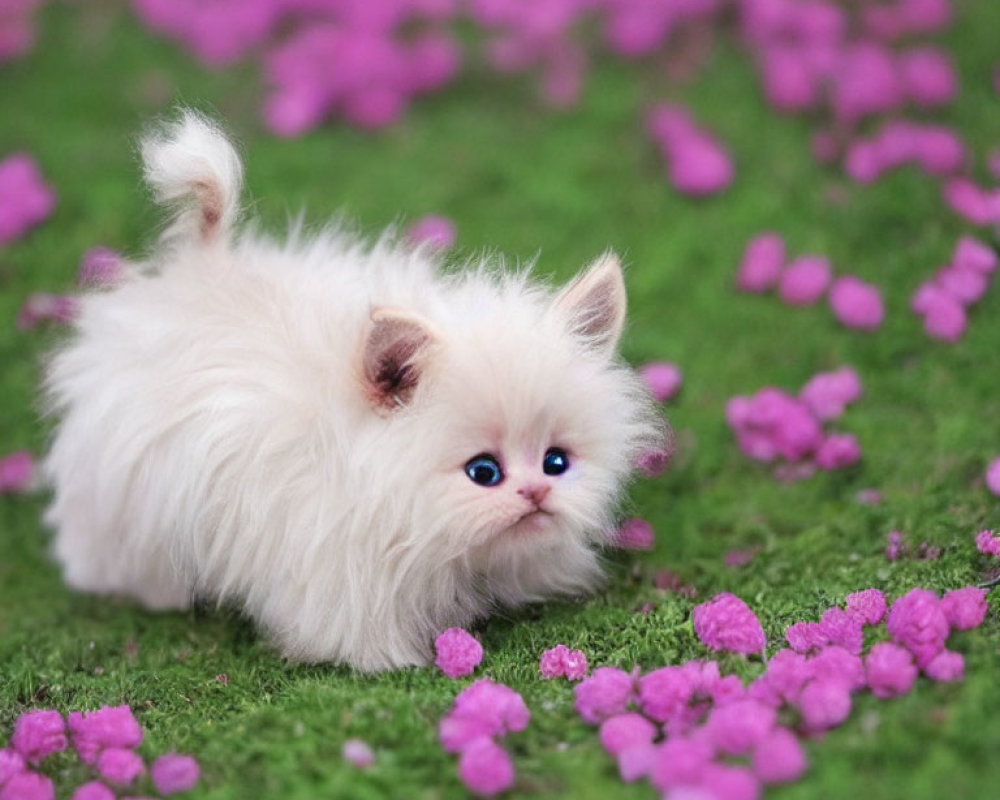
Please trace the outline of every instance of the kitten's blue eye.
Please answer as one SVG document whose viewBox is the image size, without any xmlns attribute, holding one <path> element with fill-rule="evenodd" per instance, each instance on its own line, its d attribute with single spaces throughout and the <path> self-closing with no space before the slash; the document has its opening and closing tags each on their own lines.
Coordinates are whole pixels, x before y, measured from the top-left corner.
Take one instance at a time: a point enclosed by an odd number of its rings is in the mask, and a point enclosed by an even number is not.
<svg viewBox="0 0 1000 800">
<path fill-rule="evenodd" d="M 465 472 L 472 481 L 478 485 L 486 487 L 492 487 L 503 481 L 504 475 L 499 463 L 494 456 L 487 454 L 480 454 L 469 461 L 465 466 Z"/>
<path fill-rule="evenodd" d="M 568 455 L 564 449 L 552 447 L 547 450 L 543 460 L 543 472 L 547 475 L 561 475 L 570 467 L 570 460 Z"/>
</svg>

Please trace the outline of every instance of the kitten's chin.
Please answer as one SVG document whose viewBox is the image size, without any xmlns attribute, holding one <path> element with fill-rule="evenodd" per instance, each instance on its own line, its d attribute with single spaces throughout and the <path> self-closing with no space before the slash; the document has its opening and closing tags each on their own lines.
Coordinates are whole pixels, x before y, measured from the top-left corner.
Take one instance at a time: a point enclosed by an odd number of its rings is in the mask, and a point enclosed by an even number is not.
<svg viewBox="0 0 1000 800">
<path fill-rule="evenodd" d="M 539 509 L 523 515 L 501 532 L 501 536 L 508 537 L 537 536 L 555 530 L 557 526 L 554 515 L 550 512 Z"/>
</svg>

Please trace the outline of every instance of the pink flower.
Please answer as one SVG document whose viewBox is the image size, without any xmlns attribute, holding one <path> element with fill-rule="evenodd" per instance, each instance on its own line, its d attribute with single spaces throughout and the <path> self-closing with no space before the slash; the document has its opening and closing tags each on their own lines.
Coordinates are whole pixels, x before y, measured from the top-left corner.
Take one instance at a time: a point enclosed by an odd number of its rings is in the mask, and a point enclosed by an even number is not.
<svg viewBox="0 0 1000 800">
<path fill-rule="evenodd" d="M 574 681 L 584 679 L 588 670 L 588 663 L 585 655 L 582 650 L 577 649 L 566 652 L 564 658 L 565 677 L 569 680 Z"/>
<path fill-rule="evenodd" d="M 451 716 L 463 718 L 479 718 L 487 723 L 491 736 L 504 736 L 509 732 L 516 732 L 526 729 L 531 716 L 520 694 L 504 684 L 494 683 L 489 677 L 477 681 L 462 691 L 456 698 Z"/>
<path fill-rule="evenodd" d="M 976 545 L 979 552 L 985 555 L 992 555 L 1000 557 L 1000 537 L 994 536 L 993 531 L 989 530 L 982 530 L 976 537 Z"/>
<path fill-rule="evenodd" d="M 950 57 L 935 47 L 924 46 L 911 49 L 900 54 L 897 64 L 905 91 L 912 101 L 924 108 L 936 107 L 947 104 L 954 98 L 957 88 L 957 81 Z"/>
<path fill-rule="evenodd" d="M 951 266 L 942 268 L 935 276 L 937 285 L 964 306 L 972 305 L 978 302 L 985 293 L 988 285 L 988 276 L 980 272 L 970 269 Z"/>
<path fill-rule="evenodd" d="M 844 684 L 853 691 L 863 688 L 866 682 L 863 664 L 859 655 L 839 645 L 831 645 L 824 648 L 808 660 L 806 667 L 813 678 L 817 680 L 837 680 Z"/>
<path fill-rule="evenodd" d="M 1000 496 L 1000 458 L 995 458 L 989 465 L 986 472 L 985 481 L 988 489 L 995 495 Z"/>
<path fill-rule="evenodd" d="M 77 316 L 79 306 L 77 298 L 44 292 L 34 292 L 28 296 L 18 315 L 16 323 L 19 330 L 28 330 L 45 321 L 52 321 L 60 323 L 69 323 Z"/>
<path fill-rule="evenodd" d="M 706 793 L 701 797 L 722 798 L 729 800 L 756 800 L 760 797 L 761 789 L 759 782 L 749 768 L 741 766 L 731 766 L 712 763 L 705 768 L 699 787 Z"/>
<path fill-rule="evenodd" d="M 130 785 L 137 778 L 145 772 L 145 766 L 141 757 L 131 749 L 113 747 L 102 750 L 97 759 L 96 768 L 100 776 L 112 783 L 122 786 Z"/>
<path fill-rule="evenodd" d="M 887 607 L 886 598 L 882 592 L 874 588 L 870 588 L 856 593 L 849 594 L 846 599 L 846 610 L 866 625 L 875 625 L 882 621 Z"/>
<path fill-rule="evenodd" d="M 813 668 L 804 656 L 790 649 L 782 649 L 772 656 L 768 663 L 767 672 L 752 684 L 749 693 L 752 698 L 776 707 L 786 703 L 794 703 L 803 687 L 813 676 Z"/>
<path fill-rule="evenodd" d="M 900 696 L 909 692 L 917 678 L 918 670 L 909 651 L 902 647 L 888 642 L 881 642 L 872 646 L 865 658 L 866 677 L 868 685 L 875 696 L 884 699 Z"/>
<path fill-rule="evenodd" d="M 884 318 L 884 309 L 880 292 L 877 287 L 862 281 L 852 276 L 844 276 L 834 281 L 829 293 L 829 303 L 835 315 L 842 324 L 849 328 L 869 331 L 879 328 Z"/>
<path fill-rule="evenodd" d="M 702 196 L 716 193 L 727 188 L 733 179 L 734 169 L 729 156 L 724 147 L 708 132 L 697 127 L 685 108 L 673 105 L 663 105 L 655 108 L 648 114 L 647 127 L 659 146 L 667 164 L 669 177 L 675 188 L 684 193 L 696 196 Z"/>
<path fill-rule="evenodd" d="M 90 781 L 77 788 L 71 796 L 69 800 L 115 800 L 115 793 L 105 785 L 99 781 Z"/>
<path fill-rule="evenodd" d="M 793 732 L 781 726 L 777 726 L 757 743 L 752 755 L 752 768 L 757 777 L 765 784 L 789 783 L 799 779 L 804 773 L 808 766 L 805 754 L 798 739 Z"/>
<path fill-rule="evenodd" d="M 927 664 L 923 668 L 924 673 L 933 680 L 941 682 L 956 682 L 962 680 L 964 672 L 964 658 L 960 653 L 944 650 L 938 654 Z"/>
<path fill-rule="evenodd" d="M 887 628 L 894 642 L 905 646 L 914 656 L 918 666 L 923 667 L 944 649 L 944 645 L 949 633 L 949 625 L 941 606 L 941 602 L 935 593 L 919 588 L 915 588 L 895 601 L 888 612 Z"/>
<path fill-rule="evenodd" d="M 617 531 L 614 541 L 615 546 L 622 549 L 635 550 L 652 550 L 655 545 L 655 533 L 652 526 L 648 521 L 640 519 L 629 519 L 624 522 Z"/>
<path fill-rule="evenodd" d="M 819 623 L 802 621 L 793 624 L 786 629 L 785 636 L 791 649 L 797 653 L 806 654 L 813 650 L 824 647 L 830 643 L 827 633 Z"/>
<path fill-rule="evenodd" d="M 0 787 L 4 784 L 13 776 L 26 770 L 26 764 L 22 754 L 11 748 L 0 748 Z"/>
<path fill-rule="evenodd" d="M 662 792 L 675 787 L 696 785 L 700 784 L 708 767 L 712 762 L 713 753 L 709 743 L 704 739 L 688 739 L 681 737 L 672 737 L 661 744 L 654 764 L 650 772 L 650 779 L 653 786 Z"/>
<path fill-rule="evenodd" d="M 809 731 L 816 732 L 836 727 L 842 723 L 850 713 L 851 706 L 850 687 L 840 680 L 812 680 L 804 687 L 797 701 L 804 727 Z"/>
<path fill-rule="evenodd" d="M 53 753 L 65 750 L 68 744 L 65 723 L 60 713 L 53 710 L 37 710 L 22 714 L 16 721 L 11 741 L 13 748 L 32 764 L 37 764 Z"/>
<path fill-rule="evenodd" d="M 799 306 L 809 306 L 818 301 L 826 291 L 831 281 L 831 271 L 828 259 L 818 256 L 802 256 L 790 262 L 781 276 L 779 286 L 779 297 L 788 304 Z"/>
<path fill-rule="evenodd" d="M 763 652 L 766 642 L 764 632 L 757 618 L 744 601 L 730 593 L 719 593 L 712 600 L 694 607 L 692 616 L 695 633 L 705 645 L 714 650 L 724 650 L 746 654 Z"/>
<path fill-rule="evenodd" d="M 996 270 L 998 262 L 997 254 L 993 249 L 981 241 L 970 236 L 962 236 L 957 243 L 952 258 L 952 265 L 962 269 L 968 269 L 988 275 Z"/>
<path fill-rule="evenodd" d="M 694 695 L 695 689 L 695 677 L 692 670 L 679 666 L 667 666 L 651 671 L 639 679 L 639 704 L 644 714 L 658 722 L 664 723 L 681 715 Z"/>
<path fill-rule="evenodd" d="M 774 708 L 752 699 L 744 699 L 712 710 L 705 723 L 704 733 L 719 752 L 729 755 L 738 756 L 747 754 L 757 746 L 775 727 L 777 720 L 777 713 Z"/>
<path fill-rule="evenodd" d="M 0 246 L 19 238 L 29 229 L 45 220 L 52 212 L 56 203 L 55 193 L 44 181 L 35 160 L 25 153 L 15 153 L 0 162 Z"/>
<path fill-rule="evenodd" d="M 851 466 L 860 460 L 862 453 L 856 437 L 850 434 L 831 434 L 825 438 L 816 451 L 814 458 L 817 466 L 824 470 L 833 470 Z"/>
<path fill-rule="evenodd" d="M 799 393 L 799 399 L 820 421 L 829 421 L 840 417 L 846 406 L 858 399 L 862 393 L 862 386 L 857 372 L 852 367 L 843 367 L 835 371 L 817 374 L 810 379 Z"/>
<path fill-rule="evenodd" d="M 120 254 L 106 247 L 98 246 L 90 249 L 83 254 L 77 275 L 77 283 L 81 286 L 106 286 L 117 282 L 121 277 L 124 269 L 123 260 Z"/>
<path fill-rule="evenodd" d="M 560 644 L 548 650 L 544 651 L 540 659 L 540 671 L 543 678 L 551 679 L 565 676 L 565 656 L 569 653 L 569 649 L 566 645 Z"/>
<path fill-rule="evenodd" d="M 436 250 L 447 250 L 453 246 L 457 236 L 456 227 L 453 221 L 443 216 L 431 215 L 420 218 L 406 230 L 406 237 L 408 241 L 414 244 L 426 243 Z"/>
<path fill-rule="evenodd" d="M 850 653 L 857 655 L 861 653 L 863 642 L 862 622 L 844 610 L 834 607 L 825 611 L 820 620 L 820 627 L 831 644 L 842 647 Z"/>
<path fill-rule="evenodd" d="M 344 760 L 352 764 L 360 769 L 364 769 L 372 765 L 375 760 L 375 755 L 371 748 L 365 741 L 358 739 L 349 739 L 344 742 L 341 749 L 341 755 Z M 195 782 L 197 779 L 197 773 L 195 773 Z M 163 790 L 158 788 L 164 794 Z"/>
<path fill-rule="evenodd" d="M 890 531 L 887 537 L 887 545 L 885 551 L 886 558 L 890 561 L 895 561 L 902 557 L 904 545 L 904 536 L 902 532 L 898 531 Z"/>
<path fill-rule="evenodd" d="M 436 656 L 435 663 L 448 677 L 453 678 L 463 677 L 471 674 L 483 659 L 483 648 L 479 641 L 465 630 L 460 628 L 448 628 L 435 638 L 435 646 Z"/>
<path fill-rule="evenodd" d="M 996 222 L 1000 216 L 996 195 L 983 189 L 969 179 L 962 177 L 955 177 L 945 182 L 942 189 L 945 201 L 957 213 L 965 219 L 973 224 L 981 226 Z"/>
<path fill-rule="evenodd" d="M 639 376 L 643 379 L 656 401 L 661 403 L 672 399 L 680 390 L 683 380 L 681 370 L 674 364 L 667 362 L 645 364 L 638 370 Z"/>
<path fill-rule="evenodd" d="M 737 276 L 736 283 L 739 290 L 749 292 L 762 292 L 775 287 L 779 279 L 785 258 L 785 247 L 781 236 L 774 232 L 765 232 L 752 239 L 747 245 L 743 255 Z"/>
<path fill-rule="evenodd" d="M 0 800 L 55 800 L 55 791 L 52 781 L 47 777 L 31 771 L 24 771 L 14 775 L 0 787 Z"/>
<path fill-rule="evenodd" d="M 944 292 L 933 297 L 924 319 L 924 330 L 933 338 L 952 343 L 960 339 L 966 330 L 967 322 L 966 313 L 961 303 Z"/>
<path fill-rule="evenodd" d="M 947 592 L 941 600 L 941 609 L 952 630 L 969 630 L 977 627 L 982 624 L 987 612 L 986 591 L 975 586 L 969 586 Z"/>
<path fill-rule="evenodd" d="M 624 749 L 616 755 L 620 776 L 623 782 L 630 783 L 649 775 L 657 761 L 659 749 L 658 745 L 650 744 L 640 744 Z"/>
<path fill-rule="evenodd" d="M 899 80 L 891 52 L 886 48 L 873 42 L 860 42 L 846 46 L 842 49 L 836 70 L 829 76 L 833 79 L 831 105 L 838 120 L 851 123 L 869 114 L 886 112 L 901 105 L 903 98 L 903 88 Z"/>
<path fill-rule="evenodd" d="M 601 743 L 606 752 L 616 756 L 628 749 L 641 745 L 651 744 L 658 734 L 658 729 L 642 715 L 637 713 L 625 713 L 608 718 L 601 723 L 599 733 Z"/>
<path fill-rule="evenodd" d="M 142 741 L 143 736 L 141 728 L 127 705 L 113 707 L 106 706 L 96 711 L 86 713 L 71 712 L 68 717 L 69 728 L 72 734 L 74 744 L 83 762 L 94 766 L 100 750 L 106 748 L 136 748 Z"/>
<path fill-rule="evenodd" d="M 34 458 L 29 451 L 17 451 L 0 459 L 0 494 L 11 493 L 19 493 L 27 491 L 33 486 L 36 471 Z"/>
<path fill-rule="evenodd" d="M 460 757 L 458 769 L 461 781 L 470 792 L 482 797 L 492 797 L 512 787 L 515 779 L 514 767 L 508 753 L 501 747 L 488 737 L 479 737 L 464 748 Z"/>
<path fill-rule="evenodd" d="M 668 468 L 673 452 L 672 445 L 665 448 L 659 448 L 644 451 L 638 458 L 636 466 L 644 475 L 650 478 L 655 478 L 664 473 Z"/>
<path fill-rule="evenodd" d="M 632 677 L 620 669 L 608 667 L 603 667 L 593 670 L 592 674 L 575 687 L 576 709 L 582 718 L 590 724 L 597 724 L 606 718 L 625 712 L 634 697 L 634 682 Z"/>
</svg>

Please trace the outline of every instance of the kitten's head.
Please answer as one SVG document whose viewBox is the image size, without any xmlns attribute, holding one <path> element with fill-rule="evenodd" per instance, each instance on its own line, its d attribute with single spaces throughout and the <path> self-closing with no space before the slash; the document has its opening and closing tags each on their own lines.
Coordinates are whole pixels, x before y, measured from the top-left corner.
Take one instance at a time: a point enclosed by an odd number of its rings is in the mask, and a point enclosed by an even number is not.
<svg viewBox="0 0 1000 800">
<path fill-rule="evenodd" d="M 399 501 L 409 507 L 414 526 L 406 546 L 425 548 L 441 559 L 460 559 L 492 581 L 519 586 L 490 586 L 492 594 L 513 601 L 590 588 L 598 573 L 592 545 L 606 542 L 612 528 L 612 515 L 624 483 L 642 452 L 663 446 L 666 428 L 640 380 L 616 358 L 617 346 L 625 323 L 626 295 L 620 266 L 615 256 L 607 254 L 555 295 L 527 282 L 525 275 L 503 278 L 481 272 L 453 281 L 440 308 L 429 309 L 426 317 L 386 308 L 374 311 L 362 354 L 364 381 L 372 407 L 387 419 L 386 436 L 399 437 L 394 449 Z"/>
</svg>

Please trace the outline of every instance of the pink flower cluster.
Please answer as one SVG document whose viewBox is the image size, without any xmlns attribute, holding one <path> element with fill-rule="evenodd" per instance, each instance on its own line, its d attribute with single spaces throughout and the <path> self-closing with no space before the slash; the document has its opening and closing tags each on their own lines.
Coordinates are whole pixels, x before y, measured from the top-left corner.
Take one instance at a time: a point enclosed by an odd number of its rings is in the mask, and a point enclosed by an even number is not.
<svg viewBox="0 0 1000 800">
<path fill-rule="evenodd" d="M 745 292 L 761 293 L 777 287 L 780 298 L 790 305 L 809 306 L 818 302 L 829 289 L 828 301 L 835 316 L 845 327 L 870 331 L 878 328 L 884 319 L 884 308 L 879 288 L 850 275 L 834 279 L 828 258 L 812 255 L 800 256 L 785 264 L 785 245 L 779 234 L 769 230 L 751 239 L 745 248 L 737 274 L 736 283 L 738 289 Z"/>
<path fill-rule="evenodd" d="M 459 65 L 458 43 L 444 27 L 456 14 L 455 0 L 382 0 L 375 2 L 352 0 L 132 0 L 135 11 L 148 27 L 181 42 L 205 63 L 216 66 L 229 64 L 251 51 L 265 47 L 264 68 L 271 93 L 264 106 L 264 119 L 273 132 L 282 136 L 298 136 L 334 113 L 363 128 L 383 127 L 398 120 L 413 96 L 439 88 L 452 79 Z M 286 27 L 290 32 L 277 44 L 271 44 Z"/>
<path fill-rule="evenodd" d="M 1000 189 L 996 188 L 991 190 L 984 189 L 968 177 L 954 177 L 942 183 L 942 193 L 945 201 L 956 213 L 967 221 L 977 226 L 994 225 L 1000 224 Z"/>
<path fill-rule="evenodd" d="M 1000 497 L 1000 456 L 988 465 L 985 476 L 985 483 L 990 492 Z"/>
<path fill-rule="evenodd" d="M 28 491 L 33 487 L 37 470 L 34 458 L 30 452 L 22 450 L 14 452 L 0 459 L 0 494 L 15 493 L 22 493 Z"/>
<path fill-rule="evenodd" d="M 967 325 L 967 310 L 981 299 L 987 290 L 990 277 L 996 271 L 998 264 L 997 254 L 991 247 L 970 236 L 962 236 L 956 245 L 950 264 L 940 269 L 932 279 L 920 285 L 911 299 L 911 309 L 923 318 L 925 332 L 933 338 L 954 343 L 964 335 Z"/>
<path fill-rule="evenodd" d="M 651 523 L 642 519 L 635 518 L 624 521 L 616 532 L 613 544 L 616 548 L 631 550 L 652 550 L 655 546 L 655 533 Z"/>
<path fill-rule="evenodd" d="M 818 623 L 796 623 L 787 630 L 792 649 L 781 649 L 768 660 L 765 673 L 746 686 L 734 675 L 722 676 L 716 661 L 693 661 L 677 666 L 666 666 L 644 674 L 601 666 L 575 688 L 576 709 L 586 723 L 600 726 L 601 745 L 616 761 L 623 781 L 647 780 L 666 798 L 694 797 L 757 798 L 763 786 L 797 780 L 807 769 L 807 760 L 799 738 L 835 728 L 849 717 L 854 694 L 866 688 L 879 698 L 892 698 L 910 691 L 921 670 L 933 680 L 955 681 L 962 677 L 962 656 L 943 648 L 950 630 L 966 630 L 981 624 L 986 612 L 985 593 L 973 586 L 947 593 L 943 599 L 918 588 L 898 599 L 887 612 L 887 598 L 875 588 L 848 595 L 845 609 L 830 608 Z M 893 641 L 876 644 L 863 654 L 863 628 L 880 624 L 885 618 Z M 741 605 L 734 628 L 749 630 L 752 611 Z M 721 595 L 705 606 L 731 604 L 731 596 Z"/>
<path fill-rule="evenodd" d="M 465 787 L 478 796 L 491 797 L 508 789 L 514 784 L 515 772 L 510 756 L 497 742 L 509 733 L 523 731 L 530 721 L 530 713 L 521 696 L 509 687 L 486 678 L 475 682 L 457 695 L 452 709 L 439 723 L 439 739 L 446 753 L 459 753 L 459 776 Z"/>
<path fill-rule="evenodd" d="M 977 535 L 975 539 L 977 550 L 984 555 L 993 555 L 1000 559 L 1000 536 L 996 536 L 991 530 L 984 530 Z"/>
<path fill-rule="evenodd" d="M 888 532 L 885 552 L 886 558 L 890 561 L 896 561 L 905 557 L 925 561 L 937 560 L 941 554 L 941 548 L 926 541 L 921 542 L 915 549 L 908 542 L 904 533 L 897 530 Z"/>
<path fill-rule="evenodd" d="M 806 467 L 792 477 L 808 475 L 815 466 L 826 471 L 851 466 L 861 458 L 861 451 L 855 437 L 849 434 L 824 433 L 822 423 L 838 419 L 846 406 L 861 395 L 862 389 L 857 373 L 848 366 L 832 372 L 816 374 L 803 388 L 797 398 L 775 387 L 765 387 L 751 397 L 735 396 L 727 403 L 726 418 L 737 439 L 740 449 L 752 459 L 765 462 L 781 460 Z"/>
<path fill-rule="evenodd" d="M 674 398 L 683 386 L 683 374 L 678 366 L 669 362 L 654 362 L 645 364 L 638 369 L 638 373 L 657 402 L 662 403 Z"/>
<path fill-rule="evenodd" d="M 94 712 L 71 712 L 66 721 L 57 710 L 41 710 L 26 712 L 16 720 L 9 747 L 0 750 L 0 800 L 54 800 L 55 787 L 51 778 L 31 768 L 36 768 L 52 754 L 67 750 L 71 741 L 80 760 L 94 769 L 101 780 L 88 781 L 73 792 L 71 800 L 114 800 L 116 794 L 106 783 L 119 788 L 132 787 L 146 772 L 146 763 L 136 751 L 143 738 L 142 730 L 127 705 L 113 707 L 106 706 Z M 149 774 L 156 791 L 165 796 L 187 791 L 196 785 L 200 776 L 199 766 L 193 757 L 171 753 L 158 758 L 150 765 Z"/>
<path fill-rule="evenodd" d="M 703 196 L 717 193 L 725 189 L 732 183 L 735 172 L 731 158 L 720 142 L 709 132 L 696 124 L 687 110 L 677 105 L 660 105 L 650 111 L 647 118 L 647 129 L 659 148 L 666 164 L 669 180 L 678 191 L 693 196 Z"/>
<path fill-rule="evenodd" d="M 55 207 L 56 196 L 52 188 L 46 184 L 34 159 L 26 153 L 15 153 L 0 162 L 0 247 L 20 237 L 27 231 L 47 219 Z"/>
<path fill-rule="evenodd" d="M 720 593 L 706 603 L 695 606 L 692 612 L 692 618 L 694 630 L 699 639 L 712 650 L 720 650 L 744 654 L 763 653 L 766 645 L 765 634 L 756 616 L 741 598 L 729 593 Z"/>
<path fill-rule="evenodd" d="M 35 41 L 34 18 L 35 10 L 42 4 L 43 0 L 0 0 L 0 63 L 21 57 L 31 50 Z"/>
<path fill-rule="evenodd" d="M 848 147 L 845 158 L 845 168 L 849 176 L 860 183 L 871 183 L 887 172 L 908 164 L 915 164 L 931 176 L 946 176 L 960 171 L 967 161 L 966 149 L 960 138 L 954 131 L 939 125 L 920 124 L 904 120 L 887 122 L 872 138 L 856 138 Z"/>
<path fill-rule="evenodd" d="M 436 637 L 435 644 L 436 657 L 435 663 L 448 677 L 453 678 L 463 677 L 471 674 L 481 662 L 483 657 L 483 649 L 481 643 L 464 629 L 458 628 L 448 628 Z"/>
<path fill-rule="evenodd" d="M 84 253 L 78 268 L 77 277 L 77 284 L 82 287 L 98 287 L 107 286 L 115 283 L 123 277 L 125 266 L 121 254 L 104 246 L 95 246 Z"/>
<path fill-rule="evenodd" d="M 580 680 L 585 677 L 588 670 L 588 661 L 582 650 L 572 650 L 563 644 L 559 644 L 554 647 L 543 652 L 540 660 L 539 667 L 542 677 L 547 679 L 564 677 L 572 681 Z"/>
<path fill-rule="evenodd" d="M 439 215 L 430 215 L 419 219 L 406 230 L 405 237 L 407 241 L 414 245 L 426 244 L 434 249 L 443 251 L 451 248 L 455 243 L 457 236 L 456 226 L 452 220 Z"/>
<path fill-rule="evenodd" d="M 76 317 L 78 310 L 78 301 L 74 297 L 44 292 L 34 292 L 28 296 L 19 312 L 16 322 L 17 327 L 21 330 L 28 330 L 35 327 L 44 322 L 49 321 L 60 323 L 69 323 Z"/>
</svg>

